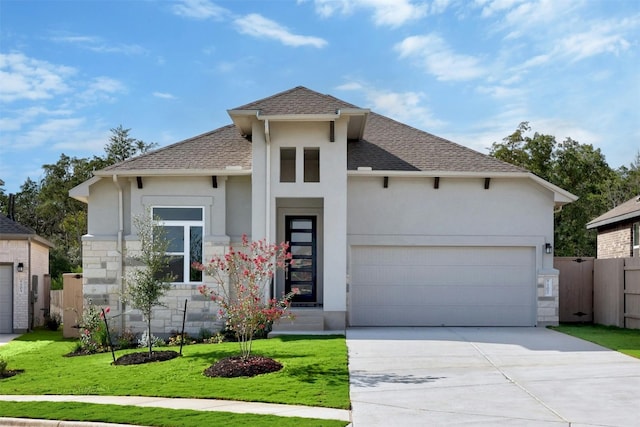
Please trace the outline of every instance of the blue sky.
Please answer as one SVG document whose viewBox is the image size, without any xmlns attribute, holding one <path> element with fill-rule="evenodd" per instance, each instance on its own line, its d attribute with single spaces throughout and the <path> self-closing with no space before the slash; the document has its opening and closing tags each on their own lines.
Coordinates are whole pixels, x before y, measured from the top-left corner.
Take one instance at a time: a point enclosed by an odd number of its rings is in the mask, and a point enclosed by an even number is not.
<svg viewBox="0 0 640 427">
<path fill-rule="evenodd" d="M 28 176 L 35 180 L 42 178 L 41 164 L 55 163 L 62 153 L 78 157 L 102 155 L 112 127 L 131 128 L 130 136 L 163 146 L 231 123 L 226 110 L 299 85 L 326 93 L 485 153 L 492 144 L 513 132 L 521 121 L 529 121 L 534 131 L 555 135 L 559 142 L 568 137 L 601 148 L 611 168 L 630 164 L 640 148 L 640 1 L 486 0 L 327 0 L 233 1 L 185 0 L 181 1 L 127 0 L 114 1 L 0 0 L 0 174 L 6 192 L 17 192 Z"/>
</svg>

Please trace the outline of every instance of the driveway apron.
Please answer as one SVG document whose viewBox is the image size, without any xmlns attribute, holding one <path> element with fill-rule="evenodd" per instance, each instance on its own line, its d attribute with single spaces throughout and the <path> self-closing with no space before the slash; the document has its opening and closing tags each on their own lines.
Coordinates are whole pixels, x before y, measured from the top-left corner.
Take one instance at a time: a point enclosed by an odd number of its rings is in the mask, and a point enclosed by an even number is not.
<svg viewBox="0 0 640 427">
<path fill-rule="evenodd" d="M 352 328 L 347 331 L 353 427 L 393 426 L 512 425 L 525 426 L 640 426 L 640 360 L 604 348 L 545 328 L 461 328 L 447 327 L 425 328 L 396 327 L 392 328 Z"/>
</svg>

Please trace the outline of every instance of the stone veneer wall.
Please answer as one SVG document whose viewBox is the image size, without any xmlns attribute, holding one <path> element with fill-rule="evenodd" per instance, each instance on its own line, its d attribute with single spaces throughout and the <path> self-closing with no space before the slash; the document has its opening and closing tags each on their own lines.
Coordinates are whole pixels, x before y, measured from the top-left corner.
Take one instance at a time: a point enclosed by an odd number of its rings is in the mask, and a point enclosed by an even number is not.
<svg viewBox="0 0 640 427">
<path fill-rule="evenodd" d="M 630 222 L 626 224 L 620 224 L 610 228 L 606 228 L 598 230 L 597 243 L 597 257 L 601 259 L 612 258 L 623 258 L 632 256 L 631 249 L 632 230 Z"/>
<path fill-rule="evenodd" d="M 90 300 L 93 304 L 103 307 L 110 306 L 111 323 L 116 331 L 129 330 L 136 333 L 140 333 L 146 330 L 146 324 L 141 313 L 127 305 L 123 317 L 121 311 L 122 278 L 120 274 L 121 256 L 117 249 L 117 238 L 98 238 L 86 235 L 83 239 L 83 286 L 85 305 Z M 175 284 L 161 301 L 167 307 L 157 307 L 153 309 L 152 330 L 153 335 L 165 337 L 181 328 L 185 298 L 188 302 L 185 331 L 196 337 L 202 328 L 215 332 L 221 329 L 222 324 L 217 318 L 217 305 L 198 293 L 198 284 Z M 223 252 L 226 246 L 218 246 L 212 242 L 204 241 L 204 259 L 209 259 L 216 253 Z M 125 239 L 125 249 L 130 255 L 139 249 L 139 240 Z M 125 259 L 124 275 L 131 267 L 130 262 Z"/>
<path fill-rule="evenodd" d="M 541 327 L 548 326 L 554 326 L 559 324 L 559 273 L 553 270 L 539 273 L 537 281 L 537 325 Z M 551 281 L 551 295 L 547 295 L 546 289 L 547 287 L 547 281 Z"/>
</svg>

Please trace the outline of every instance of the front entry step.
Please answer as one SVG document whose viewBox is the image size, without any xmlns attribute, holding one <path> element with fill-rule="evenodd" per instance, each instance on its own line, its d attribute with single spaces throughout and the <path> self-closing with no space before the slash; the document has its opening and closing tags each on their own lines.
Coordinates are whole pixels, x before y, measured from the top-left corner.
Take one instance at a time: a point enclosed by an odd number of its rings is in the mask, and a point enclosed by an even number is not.
<svg viewBox="0 0 640 427">
<path fill-rule="evenodd" d="M 322 310 L 314 309 L 292 309 L 291 311 L 296 317 L 292 320 L 285 318 L 280 320 L 278 323 L 273 325 L 272 331 L 268 336 L 281 335 L 285 333 L 302 332 L 319 332 L 324 331 L 324 315 Z"/>
</svg>

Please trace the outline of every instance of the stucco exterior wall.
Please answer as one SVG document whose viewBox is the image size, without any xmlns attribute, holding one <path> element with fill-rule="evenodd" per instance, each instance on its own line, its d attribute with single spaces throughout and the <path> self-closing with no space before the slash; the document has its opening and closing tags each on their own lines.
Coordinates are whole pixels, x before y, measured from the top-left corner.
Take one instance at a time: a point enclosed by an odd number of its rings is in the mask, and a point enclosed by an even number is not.
<svg viewBox="0 0 640 427">
<path fill-rule="evenodd" d="M 598 230 L 597 243 L 597 258 L 601 259 L 612 258 L 623 258 L 632 256 L 632 222 L 628 223 L 623 223 L 608 227 L 604 227 Z"/>
<path fill-rule="evenodd" d="M 557 270 L 553 270 L 553 254 L 544 254 L 544 243 L 553 243 L 553 193 L 526 179 L 491 179 L 489 189 L 484 189 L 484 178 L 441 178 L 438 189 L 434 188 L 433 178 L 419 178 L 389 177 L 388 188 L 383 188 L 383 177 L 350 176 L 348 184 L 348 233 L 349 245 L 482 246 L 524 246 L 533 247 L 536 258 L 536 278 L 532 285 L 537 287 L 537 320 L 539 324 L 558 324 L 558 307 Z M 552 281 L 551 294 L 544 287 L 548 279 Z"/>
<path fill-rule="evenodd" d="M 252 238 L 256 240 L 266 237 L 272 241 L 277 234 L 277 198 L 311 198 L 323 200 L 323 266 L 322 277 L 325 284 L 322 297 L 323 309 L 327 316 L 326 322 L 337 327 L 344 327 L 346 316 L 346 268 L 347 160 L 346 137 L 347 123 L 346 119 L 340 119 L 335 122 L 335 142 L 329 142 L 329 122 L 269 122 L 270 142 L 267 146 L 264 122 L 254 123 L 252 140 L 253 152 L 252 209 L 253 214 L 252 229 Z M 296 182 L 280 183 L 280 147 L 296 147 Z M 304 182 L 304 147 L 320 149 L 320 182 Z M 259 177 L 268 175 L 270 179 L 264 180 Z"/>
</svg>

